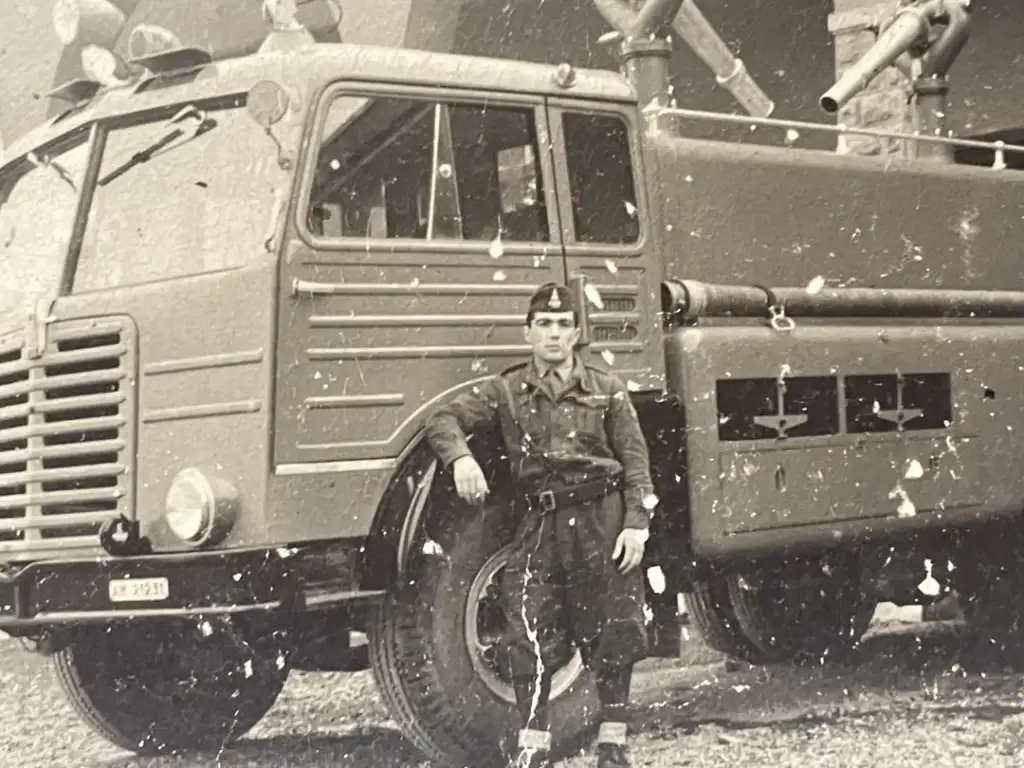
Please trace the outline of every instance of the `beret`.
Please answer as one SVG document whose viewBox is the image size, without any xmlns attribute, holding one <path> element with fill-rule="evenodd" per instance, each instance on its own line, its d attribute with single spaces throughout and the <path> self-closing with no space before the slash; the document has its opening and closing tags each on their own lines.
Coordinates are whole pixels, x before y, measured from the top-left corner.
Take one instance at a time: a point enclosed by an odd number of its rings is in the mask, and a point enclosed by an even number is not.
<svg viewBox="0 0 1024 768">
<path fill-rule="evenodd" d="M 541 312 L 574 312 L 578 311 L 573 295 L 566 286 L 551 281 L 539 287 L 531 297 L 528 311 L 532 313 Z"/>
</svg>

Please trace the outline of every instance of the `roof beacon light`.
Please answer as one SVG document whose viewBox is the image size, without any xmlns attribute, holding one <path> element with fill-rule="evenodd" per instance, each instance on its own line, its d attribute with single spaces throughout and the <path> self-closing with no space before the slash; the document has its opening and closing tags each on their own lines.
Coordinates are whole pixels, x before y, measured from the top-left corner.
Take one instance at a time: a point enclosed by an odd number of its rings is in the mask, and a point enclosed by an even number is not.
<svg viewBox="0 0 1024 768">
<path fill-rule="evenodd" d="M 298 9 L 296 0 L 264 0 L 263 7 L 264 18 L 271 23 L 276 31 L 292 31 L 305 29 L 297 17 Z"/>
<path fill-rule="evenodd" d="M 312 34 L 297 17 L 298 7 L 295 0 L 264 0 L 263 7 L 264 18 L 272 24 L 272 30 L 258 49 L 260 53 L 284 51 L 307 48 L 316 44 L 315 39 Z"/>
<path fill-rule="evenodd" d="M 58 38 L 66 46 L 76 42 L 83 45 L 94 45 L 111 49 L 127 23 L 126 15 L 109 0 L 57 0 L 52 13 L 54 27 Z"/>
<path fill-rule="evenodd" d="M 146 24 L 140 24 L 132 30 L 128 44 L 129 54 L 132 59 L 139 59 L 181 49 L 183 45 L 180 39 L 169 30 L 161 26 Z"/>
<path fill-rule="evenodd" d="M 124 83 L 123 78 L 119 76 L 125 74 L 122 62 L 113 52 L 100 46 L 91 44 L 84 47 L 81 54 L 82 69 L 86 77 L 106 87 L 116 86 Z"/>
</svg>

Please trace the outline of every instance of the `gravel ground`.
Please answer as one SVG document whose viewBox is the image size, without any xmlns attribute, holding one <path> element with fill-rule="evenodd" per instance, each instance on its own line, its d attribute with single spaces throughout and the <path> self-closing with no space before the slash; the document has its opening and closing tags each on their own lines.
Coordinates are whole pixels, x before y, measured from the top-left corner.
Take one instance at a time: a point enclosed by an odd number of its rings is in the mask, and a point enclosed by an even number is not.
<svg viewBox="0 0 1024 768">
<path fill-rule="evenodd" d="M 646 662 L 636 676 L 634 699 L 636 703 L 634 762 L 636 766 L 759 766 L 812 768 L 816 766 L 973 766 L 1024 766 L 1024 675 L 1011 669 L 954 624 L 911 625 L 891 624 L 873 630 L 858 657 L 842 668 L 752 668 L 718 662 L 691 666 L 664 660 Z M 16 642 L 0 641 L 0 682 L 8 705 L 1 714 L 0 766 L 158 768 L 216 766 L 335 768 L 402 768 L 425 765 L 388 720 L 369 673 L 350 675 L 294 674 L 278 704 L 250 737 L 228 752 L 206 758 L 139 759 L 107 746 L 72 715 L 51 677 L 46 661 L 24 653 Z M 582 756 L 562 764 L 562 768 L 582 768 L 593 763 Z"/>
</svg>

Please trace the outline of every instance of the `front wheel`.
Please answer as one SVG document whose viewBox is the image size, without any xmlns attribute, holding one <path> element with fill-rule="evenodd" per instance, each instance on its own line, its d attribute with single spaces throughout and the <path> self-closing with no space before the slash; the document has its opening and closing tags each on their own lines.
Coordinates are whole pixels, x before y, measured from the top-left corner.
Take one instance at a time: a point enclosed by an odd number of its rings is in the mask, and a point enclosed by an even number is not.
<svg viewBox="0 0 1024 768">
<path fill-rule="evenodd" d="M 213 621 L 198 623 L 148 623 L 111 627 L 92 627 L 78 631 L 71 643 L 52 656 L 55 675 L 74 709 L 92 729 L 118 747 L 142 755 L 170 754 L 185 751 L 219 750 L 250 730 L 273 706 L 287 679 L 289 667 L 286 645 L 276 632 L 259 637 L 243 628 Z"/>
<path fill-rule="evenodd" d="M 448 516 L 445 551 L 434 545 L 425 547 L 412 567 L 410 583 L 375 609 L 370 628 L 371 663 L 378 686 L 392 716 L 412 742 L 432 760 L 449 765 L 484 765 L 499 760 L 499 744 L 519 727 L 513 689 L 507 677 L 501 639 L 504 629 L 499 575 L 506 562 L 507 546 L 512 536 L 509 509 L 490 501 L 484 510 L 457 510 Z M 597 700 L 590 676 L 576 655 L 554 674 L 549 710 L 553 737 L 564 745 L 586 730 L 597 713 Z"/>
</svg>

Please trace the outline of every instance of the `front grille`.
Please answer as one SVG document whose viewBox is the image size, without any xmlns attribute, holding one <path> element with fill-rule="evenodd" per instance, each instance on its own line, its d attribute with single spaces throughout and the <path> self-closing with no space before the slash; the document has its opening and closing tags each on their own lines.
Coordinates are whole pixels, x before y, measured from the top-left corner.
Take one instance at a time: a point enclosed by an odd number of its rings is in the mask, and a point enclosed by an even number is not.
<svg viewBox="0 0 1024 768">
<path fill-rule="evenodd" d="M 133 518 L 128 470 L 133 449 L 133 367 L 135 339 L 131 323 L 110 320 L 57 322 L 47 328 L 47 345 L 39 359 L 28 358 L 23 332 L 0 346 L 0 552 L 96 545 L 100 528 L 107 521 L 122 514 Z"/>
</svg>

